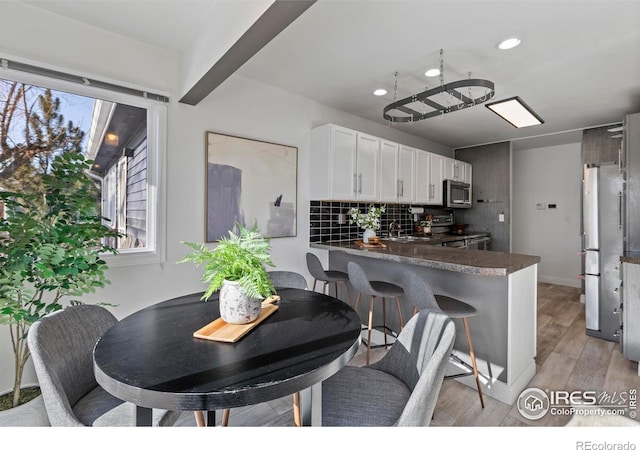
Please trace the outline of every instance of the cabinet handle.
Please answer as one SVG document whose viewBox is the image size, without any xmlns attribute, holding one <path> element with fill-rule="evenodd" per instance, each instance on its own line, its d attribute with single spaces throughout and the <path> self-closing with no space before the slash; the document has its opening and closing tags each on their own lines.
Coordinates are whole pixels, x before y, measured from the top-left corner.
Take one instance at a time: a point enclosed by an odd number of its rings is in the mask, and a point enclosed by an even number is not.
<svg viewBox="0 0 640 450">
<path fill-rule="evenodd" d="M 358 176 L 358 193 L 361 194 L 362 192 L 362 174 L 361 172 Z"/>
<path fill-rule="evenodd" d="M 623 142 L 621 142 L 621 144 L 618 150 L 618 159 L 619 173 L 623 172 L 622 171 L 622 148 Z"/>
<path fill-rule="evenodd" d="M 434 184 L 429 184 L 429 199 L 435 198 L 434 197 Z"/>
<path fill-rule="evenodd" d="M 623 226 L 623 194 L 621 191 L 619 194 L 619 229 L 622 230 Z"/>
<path fill-rule="evenodd" d="M 353 189 L 354 197 L 357 193 L 357 176 L 354 172 L 353 179 Z"/>
<path fill-rule="evenodd" d="M 400 180 L 400 196 L 404 197 L 404 184 L 403 180 Z"/>
</svg>

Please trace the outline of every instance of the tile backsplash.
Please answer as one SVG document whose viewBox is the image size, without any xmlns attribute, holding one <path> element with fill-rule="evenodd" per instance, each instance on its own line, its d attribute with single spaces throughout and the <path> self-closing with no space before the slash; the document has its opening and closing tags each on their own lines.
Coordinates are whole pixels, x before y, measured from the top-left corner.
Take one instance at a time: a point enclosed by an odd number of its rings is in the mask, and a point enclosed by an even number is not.
<svg viewBox="0 0 640 450">
<path fill-rule="evenodd" d="M 359 208 L 362 212 L 366 212 L 372 203 L 368 202 L 314 201 L 310 201 L 310 215 L 309 219 L 310 229 L 310 242 L 315 243 L 333 241 L 344 241 L 361 239 L 363 231 L 357 224 L 350 225 L 347 213 L 353 206 Z M 394 219 L 401 225 L 401 234 L 412 234 L 414 226 L 413 215 L 409 213 L 409 204 L 395 204 L 373 203 L 377 207 L 386 205 L 386 211 L 381 216 L 381 229 L 376 232 L 380 236 L 386 236 L 391 223 Z"/>
</svg>

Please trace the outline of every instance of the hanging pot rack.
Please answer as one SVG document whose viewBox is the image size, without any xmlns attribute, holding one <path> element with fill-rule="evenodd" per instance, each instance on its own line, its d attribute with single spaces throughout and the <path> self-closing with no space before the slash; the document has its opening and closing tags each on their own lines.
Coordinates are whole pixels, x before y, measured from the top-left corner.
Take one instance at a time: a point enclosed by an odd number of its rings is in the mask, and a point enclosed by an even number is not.
<svg viewBox="0 0 640 450">
<path fill-rule="evenodd" d="M 484 103 L 493 98 L 495 94 L 494 82 L 484 79 L 472 79 L 469 71 L 469 78 L 444 84 L 444 73 L 443 50 L 440 49 L 440 86 L 435 87 L 399 100 L 395 99 L 397 92 L 397 72 L 395 73 L 394 102 L 386 106 L 383 110 L 383 117 L 393 123 L 400 123 L 413 122 L 460 110 Z M 472 89 L 476 92 L 482 92 L 482 95 L 473 95 Z"/>
</svg>

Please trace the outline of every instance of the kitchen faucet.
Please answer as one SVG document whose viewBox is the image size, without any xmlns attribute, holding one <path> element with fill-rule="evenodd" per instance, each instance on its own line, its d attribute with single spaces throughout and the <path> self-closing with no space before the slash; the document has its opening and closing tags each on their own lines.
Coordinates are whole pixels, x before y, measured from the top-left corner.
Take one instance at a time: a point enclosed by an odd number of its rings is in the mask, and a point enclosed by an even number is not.
<svg viewBox="0 0 640 450">
<path fill-rule="evenodd" d="M 394 219 L 389 226 L 389 230 L 388 233 L 389 237 L 393 237 L 394 236 L 399 237 L 400 236 L 401 228 L 397 221 Z"/>
</svg>

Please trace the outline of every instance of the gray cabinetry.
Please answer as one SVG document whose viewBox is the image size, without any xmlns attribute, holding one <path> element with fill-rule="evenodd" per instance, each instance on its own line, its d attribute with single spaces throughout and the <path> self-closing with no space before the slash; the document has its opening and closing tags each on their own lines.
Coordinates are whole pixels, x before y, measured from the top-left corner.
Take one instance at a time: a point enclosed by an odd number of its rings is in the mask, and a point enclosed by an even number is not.
<svg viewBox="0 0 640 450">
<path fill-rule="evenodd" d="M 621 349 L 624 357 L 630 360 L 640 361 L 640 326 L 637 325 L 640 321 L 640 264 L 628 263 L 622 263 L 623 275 L 622 312 L 621 321 L 622 326 L 621 335 Z"/>
<path fill-rule="evenodd" d="M 582 150 L 583 164 L 598 166 L 611 163 L 618 163 L 620 148 L 620 139 L 611 137 L 620 133 L 613 133 L 608 131 L 612 126 L 600 127 L 583 130 Z"/>
<path fill-rule="evenodd" d="M 626 205 L 626 239 L 625 250 L 629 252 L 640 252 L 640 146 L 640 113 L 629 115 L 625 117 L 624 135 L 624 149 L 626 165 L 626 182 L 625 191 Z"/>
<path fill-rule="evenodd" d="M 623 287 L 622 291 L 621 340 L 621 349 L 625 358 L 636 361 L 640 361 L 640 257 L 640 209 L 640 113 L 625 116 L 624 126 L 623 149 L 623 165 L 626 177 L 625 190 L 625 220 L 626 224 L 625 255 L 622 266 L 623 271 L 622 275 Z"/>
</svg>

